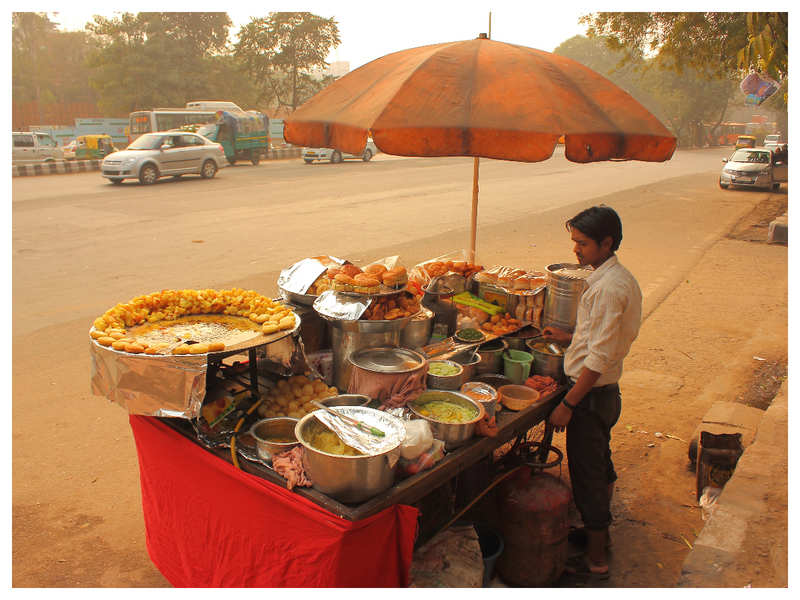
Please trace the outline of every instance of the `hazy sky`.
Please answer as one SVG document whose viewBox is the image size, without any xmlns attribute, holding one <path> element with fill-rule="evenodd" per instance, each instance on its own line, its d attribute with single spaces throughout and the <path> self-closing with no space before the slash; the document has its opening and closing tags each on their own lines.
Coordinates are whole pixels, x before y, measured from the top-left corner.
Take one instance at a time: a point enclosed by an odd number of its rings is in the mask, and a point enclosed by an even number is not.
<svg viewBox="0 0 800 600">
<path fill-rule="evenodd" d="M 329 61 L 349 61 L 351 70 L 388 53 L 422 45 L 475 38 L 480 32 L 488 32 L 490 10 L 492 39 L 550 51 L 571 36 L 584 33 L 584 28 L 578 24 L 578 18 L 591 10 L 586 3 L 561 2 L 559 6 L 542 11 L 542 3 L 534 0 L 496 1 L 403 0 L 391 2 L 383 0 L 331 0 L 327 1 L 243 3 L 235 0 L 230 3 L 215 2 L 169 3 L 139 2 L 133 4 L 116 2 L 68 4 L 64 2 L 40 4 L 34 9 L 29 7 L 21 10 L 59 11 L 59 15 L 50 15 L 51 19 L 60 23 L 63 29 L 80 29 L 96 14 L 114 16 L 115 11 L 171 10 L 176 11 L 203 10 L 225 10 L 233 22 L 232 33 L 255 16 L 265 16 L 271 11 L 306 10 L 327 18 L 334 17 L 338 23 L 342 43 L 329 56 Z"/>
</svg>

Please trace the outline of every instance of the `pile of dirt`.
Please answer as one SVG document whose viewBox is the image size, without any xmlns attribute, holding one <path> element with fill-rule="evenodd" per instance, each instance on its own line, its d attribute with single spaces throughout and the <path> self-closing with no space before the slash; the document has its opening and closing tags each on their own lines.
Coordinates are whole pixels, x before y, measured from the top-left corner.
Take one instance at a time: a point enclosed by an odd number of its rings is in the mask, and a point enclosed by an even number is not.
<svg viewBox="0 0 800 600">
<path fill-rule="evenodd" d="M 784 189 L 778 192 L 770 194 L 768 198 L 763 201 L 737 223 L 727 237 L 731 239 L 750 242 L 766 243 L 769 225 L 774 219 L 787 213 L 788 207 L 788 192 Z"/>
<path fill-rule="evenodd" d="M 748 387 L 736 397 L 736 402 L 764 410 L 769 407 L 779 390 L 783 382 L 788 377 L 788 359 L 784 356 L 781 360 L 773 361 L 762 359 L 758 367 L 754 369 L 753 376 Z"/>
</svg>

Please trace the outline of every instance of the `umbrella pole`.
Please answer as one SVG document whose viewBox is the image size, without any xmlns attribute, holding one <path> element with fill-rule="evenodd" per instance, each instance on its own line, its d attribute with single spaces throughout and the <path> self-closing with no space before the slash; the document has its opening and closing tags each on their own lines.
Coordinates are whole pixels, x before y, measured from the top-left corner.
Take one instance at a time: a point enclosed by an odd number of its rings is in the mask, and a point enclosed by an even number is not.
<svg viewBox="0 0 800 600">
<path fill-rule="evenodd" d="M 473 178 L 472 204 L 471 217 L 471 227 L 470 250 L 469 258 L 472 264 L 476 264 L 476 240 L 477 218 L 478 197 L 479 189 L 478 185 L 479 173 L 479 157 L 474 157 Z"/>
</svg>

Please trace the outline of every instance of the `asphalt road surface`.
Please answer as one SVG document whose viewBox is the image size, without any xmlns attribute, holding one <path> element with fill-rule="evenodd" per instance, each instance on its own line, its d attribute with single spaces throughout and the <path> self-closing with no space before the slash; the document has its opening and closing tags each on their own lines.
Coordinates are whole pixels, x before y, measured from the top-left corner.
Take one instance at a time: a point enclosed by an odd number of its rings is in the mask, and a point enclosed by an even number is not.
<svg viewBox="0 0 800 600">
<path fill-rule="evenodd" d="M 279 270 L 306 256 L 329 254 L 365 262 L 396 253 L 405 266 L 468 246 L 473 162 L 468 158 L 413 159 L 379 155 L 370 162 L 306 165 L 298 158 L 225 168 L 212 181 L 190 176 L 142 187 L 133 181 L 114 187 L 97 173 L 14 178 L 12 182 L 13 320 L 13 579 L 14 586 L 166 586 L 146 554 L 135 448 L 124 410 L 89 392 L 88 330 L 93 319 L 115 304 L 163 288 L 241 287 L 276 296 Z M 710 246 L 769 192 L 720 190 L 716 183 L 725 149 L 678 151 L 671 161 L 661 164 L 631 162 L 582 165 L 567 162 L 559 150 L 551 160 L 534 164 L 481 160 L 477 262 L 541 269 L 551 263 L 573 261 L 572 245 L 562 223 L 584 208 L 602 202 L 617 208 L 625 228 L 619 259 L 637 276 L 644 295 L 646 316 L 658 307 Z"/>
</svg>

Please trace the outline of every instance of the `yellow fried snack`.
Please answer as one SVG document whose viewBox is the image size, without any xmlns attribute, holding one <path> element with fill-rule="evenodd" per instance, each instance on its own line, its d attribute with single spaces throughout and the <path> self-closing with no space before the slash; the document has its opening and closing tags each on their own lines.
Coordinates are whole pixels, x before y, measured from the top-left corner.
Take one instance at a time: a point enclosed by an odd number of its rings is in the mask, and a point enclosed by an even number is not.
<svg viewBox="0 0 800 600">
<path fill-rule="evenodd" d="M 97 339 L 98 343 L 104 346 L 111 346 L 116 340 L 113 338 L 106 336 Z"/>
<path fill-rule="evenodd" d="M 213 314 L 221 314 L 245 317 L 255 323 L 263 324 L 263 333 L 272 333 L 293 328 L 296 322 L 294 313 L 286 306 L 251 290 L 234 288 L 227 290 L 204 289 L 200 290 L 166 290 L 136 297 L 124 303 L 119 303 L 93 321 L 94 329 L 90 334 L 92 338 L 98 341 L 103 338 L 130 343 L 134 340 L 125 338 L 127 328 L 144 323 L 165 320 L 173 320 L 186 315 Z M 173 354 L 188 354 L 190 350 L 179 347 L 173 350 Z M 224 349 L 224 344 L 221 348 L 215 346 L 205 351 L 220 351 Z M 106 340 L 103 345 L 108 346 L 114 343 Z"/>
<path fill-rule="evenodd" d="M 190 354 L 203 354 L 208 352 L 209 348 L 208 344 L 198 343 L 199 344 L 194 344 L 190 346 Z"/>
<path fill-rule="evenodd" d="M 208 344 L 208 351 L 210 352 L 214 352 L 223 351 L 225 348 L 225 344 L 221 342 L 214 342 Z"/>
</svg>

